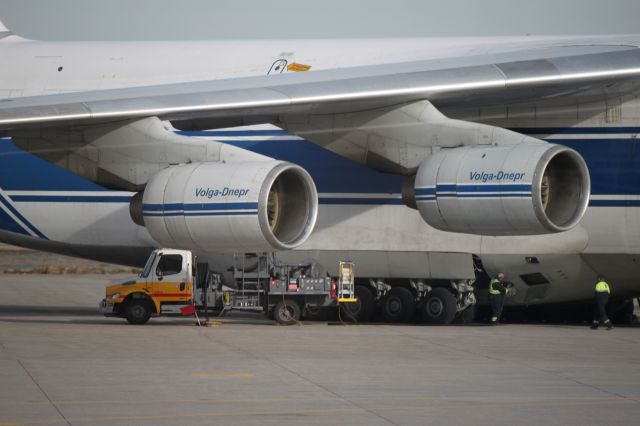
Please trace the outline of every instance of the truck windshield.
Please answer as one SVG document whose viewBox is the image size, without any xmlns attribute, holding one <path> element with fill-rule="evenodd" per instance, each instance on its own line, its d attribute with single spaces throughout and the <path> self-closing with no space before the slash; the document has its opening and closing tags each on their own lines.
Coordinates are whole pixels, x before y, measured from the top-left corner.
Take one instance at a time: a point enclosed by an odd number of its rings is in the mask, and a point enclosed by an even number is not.
<svg viewBox="0 0 640 426">
<path fill-rule="evenodd" d="M 157 251 L 154 251 L 149 258 L 147 262 L 141 275 L 142 278 L 146 278 L 148 277 L 157 255 Z"/>
</svg>

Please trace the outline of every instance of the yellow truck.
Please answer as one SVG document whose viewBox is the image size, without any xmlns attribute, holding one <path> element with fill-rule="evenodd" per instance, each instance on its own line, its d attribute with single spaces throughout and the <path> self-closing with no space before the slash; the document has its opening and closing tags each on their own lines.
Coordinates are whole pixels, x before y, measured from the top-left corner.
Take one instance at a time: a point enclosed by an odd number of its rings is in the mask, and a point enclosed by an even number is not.
<svg viewBox="0 0 640 426">
<path fill-rule="evenodd" d="M 222 282 L 222 275 L 210 270 L 207 263 L 199 263 L 191 251 L 162 248 L 152 252 L 142 272 L 137 278 L 106 287 L 105 298 L 99 303 L 99 311 L 105 315 L 125 318 L 131 324 L 145 324 L 152 316 L 176 315 L 189 309 L 218 314 L 232 310 L 260 311 L 282 324 L 292 324 L 304 317 L 316 315 L 319 310 L 339 308 L 340 304 L 356 302 L 354 287 L 353 262 L 340 262 L 338 279 L 314 275 L 312 264 L 279 264 L 274 254 L 249 254 L 235 257 L 230 286 Z"/>
</svg>

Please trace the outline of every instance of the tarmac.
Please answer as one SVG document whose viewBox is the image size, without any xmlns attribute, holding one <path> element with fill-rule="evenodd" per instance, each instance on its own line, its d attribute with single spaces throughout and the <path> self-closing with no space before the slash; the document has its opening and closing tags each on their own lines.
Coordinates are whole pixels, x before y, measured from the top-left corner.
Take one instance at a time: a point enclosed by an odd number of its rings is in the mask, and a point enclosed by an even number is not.
<svg viewBox="0 0 640 426">
<path fill-rule="evenodd" d="M 281 327 L 257 314 L 232 314 L 217 320 L 212 327 L 196 327 L 194 318 L 156 318 L 142 326 L 133 326 L 120 319 L 99 316 L 96 305 L 103 296 L 105 284 L 121 275 L 30 275 L 0 275 L 0 425 L 291 425 L 502 425 L 547 425 L 638 424 L 640 417 L 640 328 L 631 327 L 592 331 L 585 326 L 554 325 L 450 326 L 403 325 L 333 325 L 323 322 Z"/>
</svg>

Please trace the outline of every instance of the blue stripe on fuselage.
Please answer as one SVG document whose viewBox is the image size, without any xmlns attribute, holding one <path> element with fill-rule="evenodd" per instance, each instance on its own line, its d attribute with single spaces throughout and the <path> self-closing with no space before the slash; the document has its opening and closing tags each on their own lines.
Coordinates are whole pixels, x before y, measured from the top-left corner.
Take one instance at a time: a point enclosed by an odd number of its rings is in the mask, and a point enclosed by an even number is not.
<svg viewBox="0 0 640 426">
<path fill-rule="evenodd" d="M 2 208 L 0 208 L 0 229 L 1 229 L 21 234 L 31 236 L 31 234 L 13 218 Z M 4 205 L 4 201 L 2 204 Z"/>
<path fill-rule="evenodd" d="M 319 193 L 352 193 L 375 194 L 398 194 L 405 178 L 402 176 L 377 172 L 365 166 L 350 160 L 305 140 L 292 140 L 272 139 L 261 141 L 242 140 L 224 141 L 222 142 L 277 159 L 294 163 L 299 165 L 308 171 L 313 178 Z M 186 135 L 191 135 L 193 132 L 181 132 Z"/>
<path fill-rule="evenodd" d="M 304 140 L 284 140 L 272 139 L 253 141 L 233 140 L 226 143 L 278 159 L 299 164 L 312 174 L 319 193 L 372 194 L 398 194 L 405 177 L 377 172 Z M 13 201 L 97 202 L 128 202 L 127 197 L 116 197 L 74 196 L 73 191 L 105 191 L 107 189 L 19 149 L 9 139 L 1 139 L 0 144 L 0 187 L 7 191 L 18 190 L 49 191 L 69 191 L 69 196 L 23 195 L 10 196 Z M 640 194 L 640 153 L 636 139 L 565 139 L 556 138 L 548 141 L 562 144 L 575 149 L 586 159 L 591 174 L 593 194 Z M 278 130 L 270 131 L 180 132 L 186 135 L 236 134 L 249 135 L 260 135 L 265 132 L 284 133 Z M 617 132 L 619 128 L 602 128 L 602 132 Z M 622 128 L 625 132 L 631 129 L 640 131 L 640 128 Z M 560 133 L 564 129 L 545 129 Z M 568 129 L 575 133 L 584 132 L 579 129 Z M 339 204 L 345 203 L 345 198 L 339 197 Z M 378 199 L 386 204 L 391 203 L 386 199 Z M 523 132 L 530 129 L 513 129 Z M 588 128 L 589 132 L 599 128 Z"/>
<path fill-rule="evenodd" d="M 579 152 L 587 163 L 591 178 L 592 194 L 597 195 L 631 195 L 640 194 L 640 147 L 636 139 L 565 139 L 555 138 L 546 140 L 551 143 L 555 143 L 567 146 Z"/>
<path fill-rule="evenodd" d="M 285 130 L 226 130 L 222 131 L 179 132 L 184 135 L 215 138 L 220 137 L 236 137 L 241 139 L 223 142 L 274 158 L 299 164 L 311 173 L 319 192 L 327 195 L 321 196 L 320 203 L 326 205 L 403 205 L 402 200 L 397 196 L 405 177 L 377 172 L 302 139 L 296 140 L 281 138 L 289 135 Z M 521 133 L 533 135 L 554 135 L 547 141 L 568 146 L 576 150 L 585 158 L 590 170 L 593 195 L 614 195 L 620 197 L 612 200 L 591 200 L 590 207 L 640 207 L 640 201 L 623 199 L 627 195 L 640 195 L 640 146 L 635 138 L 607 138 L 607 135 L 640 134 L 640 127 L 590 127 L 586 128 L 559 128 L 511 129 Z M 29 202 L 128 203 L 131 198 L 127 195 L 108 195 L 113 192 L 55 165 L 26 152 L 15 146 L 10 139 L 0 139 L 0 187 L 10 193 L 5 195 L 8 202 L 25 203 Z M 29 233 L 4 211 L 0 211 L 0 228 L 24 234 Z M 28 225 L 25 218 L 19 211 L 19 204 L 12 207 L 24 220 L 34 234 L 38 232 L 37 224 Z M 80 191 L 104 192 L 104 195 L 73 194 Z M 68 192 L 64 195 L 47 195 L 48 190 Z M 264 137 L 264 140 L 241 140 L 245 137 Z M 431 190 L 425 190 L 423 196 L 434 194 Z M 599 135 L 598 139 L 589 139 L 588 135 Z M 12 195 L 11 191 L 23 191 L 28 192 Z M 498 184 L 497 192 L 507 190 Z M 572 139 L 561 137 L 572 134 Z M 516 187 L 511 191 L 521 191 Z"/>
<path fill-rule="evenodd" d="M 14 195 L 10 196 L 11 200 L 18 202 L 34 202 L 79 203 L 129 203 L 131 199 L 131 196 L 112 196 L 106 195 L 102 196 L 96 195 L 73 195 L 72 193 L 68 195 Z"/>
<path fill-rule="evenodd" d="M 45 235 L 43 234 L 28 220 L 7 200 L 0 193 L 0 203 L 8 210 L 21 222 L 30 230 L 34 233 L 40 238 L 47 239 Z"/>
<path fill-rule="evenodd" d="M 62 168 L 22 150 L 15 146 L 11 139 L 0 139 L 0 188 L 6 191 L 21 190 L 54 191 L 106 191 L 106 189 L 88 180 L 74 174 Z"/>
</svg>

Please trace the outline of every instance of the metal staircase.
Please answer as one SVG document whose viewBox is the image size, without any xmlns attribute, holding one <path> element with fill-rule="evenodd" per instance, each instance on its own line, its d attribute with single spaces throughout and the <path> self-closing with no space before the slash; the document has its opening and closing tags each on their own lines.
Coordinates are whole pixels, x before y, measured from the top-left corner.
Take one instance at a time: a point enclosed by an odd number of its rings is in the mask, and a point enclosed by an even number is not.
<svg viewBox="0 0 640 426">
<path fill-rule="evenodd" d="M 229 299 L 229 303 L 234 309 L 263 310 L 261 300 L 269 283 L 270 277 L 268 253 L 248 253 L 234 254 L 234 255 L 233 275 L 236 285 L 237 291 Z"/>
</svg>

